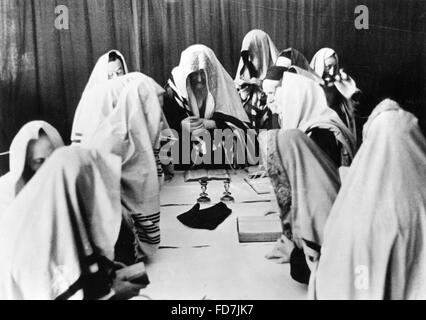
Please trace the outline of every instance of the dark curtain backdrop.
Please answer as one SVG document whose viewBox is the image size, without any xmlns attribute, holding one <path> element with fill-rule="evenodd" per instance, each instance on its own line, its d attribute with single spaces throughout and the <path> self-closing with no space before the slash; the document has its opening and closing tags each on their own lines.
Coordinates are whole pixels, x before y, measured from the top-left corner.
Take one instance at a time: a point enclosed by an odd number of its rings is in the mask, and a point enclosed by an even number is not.
<svg viewBox="0 0 426 320">
<path fill-rule="evenodd" d="M 423 0 L 180 0 L 0 0 L 0 153 L 8 150 L 12 138 L 23 124 L 31 120 L 40 119 L 48 121 L 58 129 L 68 143 L 75 108 L 97 58 L 108 50 L 115 48 L 121 51 L 125 56 L 131 71 L 141 71 L 155 78 L 160 84 L 164 84 L 172 68 L 178 63 L 181 51 L 191 44 L 202 43 L 212 48 L 233 77 L 237 66 L 242 39 L 249 30 L 256 28 L 262 29 L 270 35 L 280 50 L 290 46 L 297 48 L 310 59 L 317 50 L 326 46 L 334 48 L 339 54 L 343 66 L 357 81 L 359 86 L 366 94 L 365 110 L 369 111 L 382 96 L 391 95 L 407 104 L 422 117 L 426 92 L 425 59 L 426 44 L 425 40 L 426 4 Z M 370 15 L 370 30 L 356 30 L 354 26 L 354 9 L 359 4 L 367 5 Z M 70 30 L 56 30 L 54 26 L 56 15 L 54 11 L 57 5 L 65 5 L 69 8 Z M 0 174 L 8 170 L 7 157 L 0 157 Z"/>
</svg>

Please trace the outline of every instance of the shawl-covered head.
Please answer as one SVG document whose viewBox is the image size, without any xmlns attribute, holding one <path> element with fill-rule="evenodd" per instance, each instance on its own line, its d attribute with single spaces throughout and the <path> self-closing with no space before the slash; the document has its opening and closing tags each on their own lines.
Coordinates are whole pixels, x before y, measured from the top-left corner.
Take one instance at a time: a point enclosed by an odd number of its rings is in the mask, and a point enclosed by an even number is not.
<svg viewBox="0 0 426 320">
<path fill-rule="evenodd" d="M 256 72 L 257 74 L 256 79 L 262 80 L 265 78 L 268 68 L 274 65 L 278 57 L 278 50 L 268 34 L 261 30 L 255 29 L 246 34 L 243 40 L 241 50 L 242 53 L 247 52 L 249 53 L 249 59 L 253 66 L 257 68 Z M 243 57 L 241 57 L 235 78 L 235 82 L 239 85 L 251 79 L 245 72 L 246 66 Z"/>
<path fill-rule="evenodd" d="M 63 294 L 82 277 L 98 272 L 101 268 L 102 257 L 112 260 L 114 256 L 114 246 L 118 236 L 121 221 L 120 198 L 120 158 L 110 154 L 105 155 L 93 150 L 86 150 L 76 146 L 61 148 L 54 152 L 0 218 L 0 298 L 8 300 L 52 300 Z M 81 290 L 71 295 L 72 300 L 84 298 Z M 110 294 L 110 289 L 107 285 L 99 297 Z"/>
<path fill-rule="evenodd" d="M 121 94 L 128 85 L 135 81 L 142 79 L 148 79 L 148 81 L 154 81 L 150 77 L 138 72 L 134 72 L 108 81 L 104 83 L 95 85 L 84 93 L 78 105 L 75 113 L 71 136 L 71 141 L 74 143 L 80 143 L 83 139 L 87 139 L 92 135 L 94 131 L 101 122 L 106 119 L 111 112 L 116 106 L 119 98 Z M 159 95 L 164 92 L 158 84 L 157 89 Z"/>
<path fill-rule="evenodd" d="M 101 84 L 109 80 L 108 72 L 108 68 L 109 58 L 111 53 L 115 53 L 119 57 L 124 69 L 124 73 L 127 74 L 128 70 L 126 62 L 123 55 L 117 50 L 111 50 L 100 57 L 97 62 L 90 76 L 87 84 L 84 90 L 85 91 L 98 84 Z"/>
<path fill-rule="evenodd" d="M 336 112 L 328 107 L 325 95 L 323 90 L 318 83 L 306 77 L 288 72 L 285 72 L 283 78 L 282 85 L 277 89 L 275 97 L 275 106 L 272 111 L 277 113 L 281 122 L 281 129 L 299 129 L 304 132 L 308 132 L 315 128 L 319 128 L 328 129 L 333 132 L 336 138 L 342 145 L 346 155 L 350 159 L 344 161 L 350 161 L 356 153 L 356 140 L 352 133 L 349 131 L 340 119 Z"/>
<path fill-rule="evenodd" d="M 205 118 L 209 119 L 216 112 L 220 112 L 224 114 L 229 115 L 246 122 L 249 121 L 245 113 L 240 99 L 230 76 L 219 61 L 211 49 L 201 44 L 197 44 L 189 47 L 182 52 L 179 65 L 173 69 L 172 74 L 175 86 L 178 94 L 187 101 L 191 100 L 192 90 L 189 84 L 188 78 L 191 73 L 203 70 L 205 73 L 205 78 L 207 83 L 208 95 L 206 106 Z M 198 115 L 198 110 L 196 106 L 190 106 L 191 111 L 194 115 Z"/>
<path fill-rule="evenodd" d="M 14 138 L 10 146 L 9 169 L 10 167 L 9 176 L 13 184 L 13 190 L 16 196 L 26 183 L 23 179 L 23 175 L 26 164 L 27 152 L 30 141 L 39 139 L 40 135 L 44 133 L 48 138 L 55 149 L 62 147 L 64 144 L 60 135 L 54 127 L 45 121 L 32 121 L 23 126 Z"/>
<path fill-rule="evenodd" d="M 337 54 L 333 49 L 329 48 L 322 48 L 315 54 L 311 61 L 310 66 L 317 74 L 319 76 L 322 78 L 324 74 L 325 68 L 325 61 L 333 56 L 336 60 L 336 64 L 335 68 L 338 72 L 339 68 L 339 59 Z"/>
<path fill-rule="evenodd" d="M 336 61 L 336 67 L 335 65 L 336 75 L 333 83 L 337 89 L 346 99 L 350 99 L 356 93 L 361 91 L 356 85 L 355 81 L 347 74 L 340 68 L 339 62 L 339 58 L 337 54 L 333 49 L 329 48 L 322 48 L 315 54 L 312 60 L 310 65 L 311 67 L 319 77 L 323 78 L 325 69 L 325 63 L 328 58 L 334 57 Z"/>
</svg>

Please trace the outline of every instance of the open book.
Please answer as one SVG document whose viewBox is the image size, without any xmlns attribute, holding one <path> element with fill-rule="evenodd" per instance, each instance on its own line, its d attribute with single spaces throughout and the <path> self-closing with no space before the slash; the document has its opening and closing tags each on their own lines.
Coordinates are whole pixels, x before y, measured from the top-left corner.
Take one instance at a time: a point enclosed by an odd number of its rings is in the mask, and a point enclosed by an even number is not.
<svg viewBox="0 0 426 320">
<path fill-rule="evenodd" d="M 275 242 L 282 236 L 283 232 L 282 224 L 280 218 L 277 216 L 243 216 L 237 218 L 237 226 L 238 238 L 240 243 L 251 242 Z"/>
<path fill-rule="evenodd" d="M 267 178 L 262 178 L 254 179 L 244 178 L 244 180 L 257 194 L 261 195 L 266 194 L 270 194 L 273 190 L 272 185 L 269 178 L 265 177 Z"/>
<path fill-rule="evenodd" d="M 184 173 L 184 181 L 186 182 L 190 182 L 199 181 L 200 179 L 211 180 L 222 180 L 231 179 L 230 175 L 226 169 L 198 169 L 196 170 L 189 170 Z"/>
</svg>

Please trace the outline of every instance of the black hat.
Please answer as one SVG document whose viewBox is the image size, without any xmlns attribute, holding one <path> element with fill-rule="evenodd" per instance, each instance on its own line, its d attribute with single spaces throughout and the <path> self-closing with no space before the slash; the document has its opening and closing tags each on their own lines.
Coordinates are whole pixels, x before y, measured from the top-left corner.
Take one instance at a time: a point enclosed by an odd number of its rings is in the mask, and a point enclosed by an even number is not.
<svg viewBox="0 0 426 320">
<path fill-rule="evenodd" d="M 280 66 L 273 66 L 268 69 L 265 79 L 271 80 L 275 80 L 279 81 L 282 79 L 283 75 L 283 74 L 287 69 L 287 68 Z"/>
</svg>

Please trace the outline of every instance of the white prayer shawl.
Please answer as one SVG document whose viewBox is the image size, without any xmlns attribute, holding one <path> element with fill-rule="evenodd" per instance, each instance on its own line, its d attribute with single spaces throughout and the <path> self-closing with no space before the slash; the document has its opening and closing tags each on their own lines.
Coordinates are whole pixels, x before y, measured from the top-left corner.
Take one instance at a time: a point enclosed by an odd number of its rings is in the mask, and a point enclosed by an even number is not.
<svg viewBox="0 0 426 320">
<path fill-rule="evenodd" d="M 337 141 L 341 142 L 343 149 L 343 158 L 348 159 L 343 161 L 344 165 L 349 165 L 356 152 L 356 140 L 353 134 L 348 130 L 335 111 L 328 107 L 325 95 L 322 88 L 314 81 L 304 76 L 287 72 L 285 72 L 283 78 L 281 87 L 278 88 L 276 92 L 275 106 L 272 111 L 278 114 L 281 124 L 281 129 L 299 129 L 308 134 L 314 128 L 329 129 L 335 136 Z"/>
<path fill-rule="evenodd" d="M 16 196 L 22 189 L 26 185 L 23 176 L 26 163 L 27 151 L 30 141 L 38 139 L 40 134 L 41 129 L 47 136 L 55 149 L 63 146 L 64 144 L 60 135 L 56 129 L 48 123 L 43 121 L 32 121 L 23 126 L 14 138 L 10 146 L 9 163 L 9 172 L 0 178 L 0 216 L 12 202 Z"/>
<path fill-rule="evenodd" d="M 294 239 L 299 246 L 304 248 L 306 254 L 316 258 L 320 253 L 309 254 L 312 250 L 302 245 L 303 240 L 311 242 L 321 246 L 324 238 L 324 227 L 331 208 L 340 187 L 340 181 L 337 167 L 312 140 L 299 130 L 293 129 L 291 130 L 275 130 L 275 138 L 273 132 L 269 133 L 271 139 L 268 143 L 268 157 L 276 163 L 268 166 L 271 180 L 280 179 L 283 184 L 273 182 L 276 190 L 279 204 L 281 206 L 279 193 L 281 188 L 286 188 L 286 182 L 290 183 L 291 199 L 290 211 L 281 213 L 290 217 L 283 217 L 283 219 L 290 222 Z M 282 169 L 286 172 L 281 172 L 279 177 L 274 176 L 277 172 L 273 169 L 278 161 L 282 163 Z M 283 181 L 283 174 L 288 181 Z"/>
<path fill-rule="evenodd" d="M 291 73 L 295 73 L 306 77 L 314 81 L 319 84 L 322 84 L 323 81 L 322 80 L 315 72 L 311 72 L 304 69 L 300 67 L 296 66 L 290 66 L 289 70 L 287 70 Z"/>
<path fill-rule="evenodd" d="M 322 77 L 325 69 L 325 60 L 331 57 L 335 57 L 337 63 L 336 68 L 339 74 L 338 81 L 333 82 L 339 91 L 346 99 L 350 99 L 355 93 L 360 91 L 356 86 L 355 81 L 348 75 L 342 71 L 339 67 L 339 61 L 337 53 L 333 49 L 327 48 L 322 48 L 315 54 L 312 60 L 310 65 L 312 69 L 316 72 L 318 76 Z"/>
<path fill-rule="evenodd" d="M 84 139 L 88 139 L 94 132 L 99 124 L 108 117 L 108 116 L 115 107 L 119 97 L 124 88 L 133 81 L 147 76 L 137 72 L 134 72 L 121 77 L 115 78 L 101 84 L 94 85 L 89 89 L 85 91 L 76 109 L 72 128 L 71 139 L 72 143 L 79 143 Z"/>
<path fill-rule="evenodd" d="M 388 99 L 377 106 L 364 128 L 364 141 L 352 165 L 349 169 L 332 209 L 324 231 L 325 237 L 315 282 L 311 296 L 320 299 L 426 299 L 426 249 L 425 245 L 426 229 L 426 165 L 426 140 L 419 127 L 417 119 L 411 114 L 403 110 L 394 102 Z"/>
<path fill-rule="evenodd" d="M 258 80 L 264 80 L 266 76 L 267 72 L 270 67 L 274 65 L 278 58 L 279 52 L 269 35 L 262 30 L 254 29 L 247 33 L 242 42 L 241 52 L 245 51 L 249 51 L 254 58 L 259 62 L 260 66 L 260 70 L 258 70 Z M 241 78 L 241 72 L 244 67 L 244 62 L 242 58 L 240 59 L 235 78 L 235 82 L 239 87 L 245 82 L 252 79 Z"/>
<path fill-rule="evenodd" d="M 109 55 L 113 52 L 117 54 L 121 59 L 123 63 L 124 70 L 123 70 L 126 75 L 128 72 L 128 70 L 126 62 L 123 55 L 117 50 L 111 50 L 100 57 L 97 62 L 90 76 L 87 84 L 85 88 L 83 93 L 94 86 L 100 84 L 107 82 L 109 79 L 108 75 L 108 71 Z"/>
<path fill-rule="evenodd" d="M 325 67 L 325 60 L 331 57 L 335 57 L 337 63 L 336 67 L 338 74 L 334 82 L 335 87 L 342 95 L 345 99 L 344 111 L 346 115 L 346 120 L 349 125 L 349 128 L 353 133 L 356 137 L 356 128 L 354 112 L 354 108 L 352 98 L 355 93 L 360 92 L 360 89 L 358 89 L 355 82 L 349 75 L 344 72 L 339 67 L 339 61 L 337 53 L 333 49 L 327 48 L 322 48 L 315 54 L 311 62 L 311 68 L 316 72 L 318 76 L 322 78 L 324 73 Z"/>
<path fill-rule="evenodd" d="M 95 151 L 84 150 L 76 146 L 57 149 L 21 192 L 13 203 L 0 218 L 0 299 L 13 300 L 52 300 L 67 291 L 83 274 L 95 273 L 99 265 L 95 262 L 88 264 L 87 257 L 101 255 L 111 260 L 114 258 L 114 246 L 117 239 L 121 221 L 120 208 L 120 159 L 112 155 L 103 155 Z M 83 299 L 81 289 L 70 298 L 72 299 Z"/>
<path fill-rule="evenodd" d="M 192 73 L 203 69 L 205 73 L 207 83 L 208 95 L 204 119 L 210 119 L 214 112 L 219 112 L 233 117 L 245 122 L 249 121 L 235 87 L 232 79 L 217 58 L 211 49 L 203 45 L 197 44 L 189 47 L 182 52 L 179 65 L 172 70 L 173 82 L 169 80 L 169 84 L 172 88 L 179 96 L 187 101 L 191 112 L 196 116 L 200 116 L 198 108 L 195 102 L 194 95 L 189 84 L 188 76 Z M 187 108 L 184 104 L 182 107 Z"/>
<path fill-rule="evenodd" d="M 154 81 L 144 77 L 130 84 L 120 96 L 116 107 L 102 124 L 96 130 L 91 138 L 82 142 L 83 145 L 119 155 L 122 159 L 121 199 L 125 215 L 130 213 L 135 223 L 135 227 L 139 237 L 141 251 L 148 256 L 152 255 L 157 248 L 160 240 L 159 219 L 160 206 L 159 195 L 159 185 L 153 147 L 160 135 L 162 112 L 158 96 L 159 87 Z"/>
</svg>

